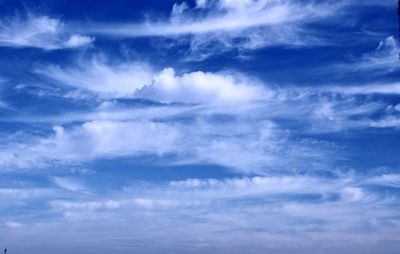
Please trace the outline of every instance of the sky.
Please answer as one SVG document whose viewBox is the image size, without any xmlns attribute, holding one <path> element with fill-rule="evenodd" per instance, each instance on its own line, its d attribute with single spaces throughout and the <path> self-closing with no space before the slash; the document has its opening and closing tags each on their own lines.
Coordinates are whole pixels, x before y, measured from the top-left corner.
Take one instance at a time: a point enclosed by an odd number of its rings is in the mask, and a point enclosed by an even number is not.
<svg viewBox="0 0 400 254">
<path fill-rule="evenodd" d="M 80 1 L 52 0 L 32 1 L 0 0 L 0 250 L 7 248 L 10 254 L 35 253 L 60 253 L 93 254 L 101 252 L 154 254 L 325 253 L 398 253 L 400 246 L 400 51 L 397 2 L 393 0 L 123 0 L 92 0 Z"/>
</svg>

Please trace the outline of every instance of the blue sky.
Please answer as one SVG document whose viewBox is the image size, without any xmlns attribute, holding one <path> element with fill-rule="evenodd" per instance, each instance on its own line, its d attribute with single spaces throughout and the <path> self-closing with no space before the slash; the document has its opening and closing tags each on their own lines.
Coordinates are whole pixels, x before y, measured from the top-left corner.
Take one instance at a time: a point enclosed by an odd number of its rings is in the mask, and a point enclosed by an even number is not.
<svg viewBox="0 0 400 254">
<path fill-rule="evenodd" d="M 186 1 L 168 0 L 24 1 L 0 0 L 0 248 L 8 248 L 9 253 L 165 253 L 396 253 L 400 247 L 400 74 L 397 5 L 393 0 L 336 0 L 332 1 L 286 0 L 206 0 Z"/>
</svg>

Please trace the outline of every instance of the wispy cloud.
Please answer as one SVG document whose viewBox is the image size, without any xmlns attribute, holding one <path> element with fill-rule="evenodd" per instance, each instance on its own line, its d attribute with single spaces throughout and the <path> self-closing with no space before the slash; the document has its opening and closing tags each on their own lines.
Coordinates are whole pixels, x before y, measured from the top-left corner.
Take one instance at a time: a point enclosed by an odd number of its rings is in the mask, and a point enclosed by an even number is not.
<svg viewBox="0 0 400 254">
<path fill-rule="evenodd" d="M 110 37 L 166 37 L 174 40 L 173 44 L 167 43 L 163 45 L 189 45 L 189 53 L 186 57 L 191 60 L 197 61 L 232 49 L 246 50 L 278 45 L 301 46 L 308 46 L 329 43 L 318 36 L 316 31 L 306 29 L 307 25 L 323 20 L 333 14 L 334 10 L 338 8 L 338 4 L 318 4 L 314 2 L 272 1 L 263 0 L 259 1 L 253 0 L 249 1 L 196 1 L 196 5 L 192 8 L 185 2 L 174 4 L 169 19 L 164 21 L 148 21 L 142 24 L 93 24 L 86 29 L 88 33 Z"/>
<path fill-rule="evenodd" d="M 390 18 L 374 18 L 372 13 L 389 11 L 391 3 L 375 0 L 360 1 L 266 0 L 195 0 L 157 4 L 157 15 L 150 15 L 145 9 L 132 13 L 125 4 L 136 7 L 134 2 L 113 3 L 112 15 L 102 15 L 103 6 L 54 2 L 45 8 L 55 8 L 63 16 L 26 14 L 0 18 L 0 54 L 4 51 L 0 82 L 0 211 L 0 241 L 16 253 L 38 252 L 95 254 L 100 252 L 165 254 L 230 253 L 393 253 L 400 248 L 400 177 L 398 166 L 397 138 L 400 128 L 400 85 L 393 80 L 398 70 L 399 41 L 384 32 L 385 26 L 370 32 L 385 39 L 374 47 L 369 37 L 353 41 L 356 36 L 365 35 L 361 27 L 372 30 Z M 147 18 L 145 22 L 129 23 L 128 18 L 140 19 L 144 12 Z M 100 15 L 106 23 L 86 22 L 81 19 L 96 20 Z M 256 57 L 244 60 L 230 57 L 246 56 L 248 52 Z M 359 56 L 347 58 L 356 45 Z M 59 50 L 82 47 L 81 51 Z M 191 62 L 217 56 L 205 62 Z M 44 50 L 26 50 L 27 46 Z M 263 50 L 255 50 L 270 46 L 279 46 Z M 374 20 L 362 24 L 367 17 Z M 324 66 L 315 71 L 314 65 Z M 342 40 L 350 44 L 337 44 Z"/>
<path fill-rule="evenodd" d="M 155 156 L 162 159 L 167 155 L 172 155 L 165 164 L 214 164 L 242 172 L 256 172 L 260 173 L 292 170 L 290 165 L 309 170 L 332 163 L 332 159 L 322 160 L 336 149 L 328 143 L 312 139 L 297 138 L 295 132 L 314 133 L 325 133 L 366 128 L 383 128 L 396 127 L 398 123 L 397 113 L 385 110 L 390 104 L 380 100 L 369 100 L 368 96 L 375 93 L 392 93 L 398 85 L 388 85 L 356 87 L 324 87 L 317 89 L 282 88 L 274 89 L 263 82 L 233 71 L 228 71 L 217 73 L 196 71 L 178 74 L 171 67 L 158 71 L 148 65 L 138 62 L 118 62 L 113 64 L 107 59 L 94 58 L 89 61 L 78 61 L 76 66 L 42 66 L 36 71 L 57 86 L 67 87 L 67 93 L 74 93 L 83 100 L 90 100 L 94 97 L 98 98 L 97 106 L 91 110 L 55 116 L 44 116 L 32 118 L 17 118 L 13 121 L 46 123 L 54 125 L 54 132 L 44 136 L 30 136 L 23 142 L 8 142 L 0 155 L 2 167 L 6 169 L 14 165 L 20 168 L 35 167 L 46 167 L 52 163 L 80 163 L 103 158 L 122 158 L 128 156 Z M 149 99 L 151 103 L 139 103 L 141 107 L 129 106 L 129 102 L 121 99 Z M 81 97 L 79 93 L 90 93 L 91 97 Z M 296 128 L 287 127 L 287 122 L 292 122 Z"/>
<path fill-rule="evenodd" d="M 24 168 L 36 168 L 47 167 L 52 164 L 79 163 L 90 161 L 101 158 L 116 158 L 144 156 L 159 156 L 161 160 L 166 155 L 174 155 L 170 159 L 164 160 L 164 164 L 178 164 L 182 165 L 201 164 L 215 164 L 242 172 L 266 172 L 278 170 L 291 170 L 289 164 L 296 162 L 297 168 L 306 168 L 314 163 L 319 164 L 320 158 L 326 153 L 319 149 L 314 149 L 314 144 L 306 140 L 295 142 L 290 141 L 284 132 L 280 130 L 272 123 L 265 121 L 261 123 L 250 121 L 246 124 L 235 121 L 230 121 L 224 124 L 216 124 L 205 119 L 187 123 L 181 123 L 172 121 L 160 122 L 160 115 L 157 121 L 142 120 L 136 121 L 93 121 L 67 128 L 59 126 L 54 127 L 55 133 L 46 137 L 30 137 L 31 142 L 11 142 L 0 154 L 0 164 L 4 170 L 15 167 Z M 281 160 L 289 154 L 291 159 Z M 325 145 L 322 143 L 317 144 L 321 147 Z M 241 157 L 236 156 L 241 153 Z"/>
<path fill-rule="evenodd" d="M 47 196 L 48 197 L 54 195 L 55 193 L 53 189 L 45 188 L 0 188 L 0 196 L 2 200 L 6 200 L 7 199 L 12 200 L 16 200 L 31 199 L 37 197 L 43 197 Z"/>
<path fill-rule="evenodd" d="M 217 31 L 226 31 L 243 30 L 247 28 L 263 26 L 284 24 L 297 22 L 305 20 L 309 21 L 329 13 L 327 6 L 320 6 L 327 8 L 324 10 L 316 5 L 308 4 L 299 4 L 297 5 L 290 1 L 263 1 L 207 1 L 199 5 L 191 10 L 185 2 L 179 4 L 175 4 L 171 14 L 171 20 L 166 23 L 158 23 L 132 24 L 134 25 L 122 24 L 113 28 L 111 26 L 93 26 L 91 31 L 96 33 L 109 35 L 138 37 L 143 36 L 162 36 L 205 33 Z M 197 20 L 192 19 L 194 12 L 201 10 L 206 12 L 205 16 L 201 17 Z M 294 9 L 301 10 L 298 15 L 290 15 Z"/>
<path fill-rule="evenodd" d="M 34 48 L 40 48 L 46 50 L 52 50 L 70 48 L 76 48 L 90 45 L 94 40 L 95 38 L 70 32 L 66 24 L 58 19 L 43 15 L 38 15 L 28 12 L 23 15 L 20 14 L 8 17 L 4 16 L 0 19 L 0 46 L 18 48 L 25 48 L 29 47 Z"/>
<path fill-rule="evenodd" d="M 390 36 L 380 42 L 376 49 L 350 61 L 344 63 L 334 64 L 333 66 L 329 66 L 329 68 L 332 72 L 332 67 L 336 72 L 343 73 L 364 73 L 369 75 L 374 74 L 381 74 L 393 73 L 400 70 L 400 62 L 399 58 L 400 48 L 398 41 L 396 40 L 394 36 Z"/>
<path fill-rule="evenodd" d="M 60 187 L 71 191 L 77 191 L 84 190 L 86 189 L 84 185 L 78 180 L 70 177 L 53 177 L 53 179 L 52 179 L 55 184 Z"/>
<path fill-rule="evenodd" d="M 346 94 L 363 95 L 373 94 L 390 95 L 399 95 L 400 93 L 400 83 L 383 83 L 379 84 L 373 84 L 346 86 L 336 86 L 329 88 L 331 90 L 337 92 Z"/>
<path fill-rule="evenodd" d="M 42 67 L 37 69 L 36 72 L 55 81 L 57 85 L 61 85 L 69 87 L 74 87 L 84 92 L 90 92 L 107 97 L 132 97 L 135 92 L 152 82 L 153 72 L 151 68 L 144 63 L 134 62 L 113 63 L 108 61 L 105 57 L 99 56 L 89 60 L 78 60 L 76 64 L 70 67 L 66 66 L 57 66 L 51 65 Z"/>
</svg>

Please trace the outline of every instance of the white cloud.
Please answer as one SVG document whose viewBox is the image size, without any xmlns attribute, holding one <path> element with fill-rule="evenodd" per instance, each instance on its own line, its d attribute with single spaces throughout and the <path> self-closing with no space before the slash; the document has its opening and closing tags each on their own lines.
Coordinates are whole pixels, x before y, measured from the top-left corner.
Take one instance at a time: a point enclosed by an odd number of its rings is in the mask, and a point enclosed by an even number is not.
<svg viewBox="0 0 400 254">
<path fill-rule="evenodd" d="M 85 36 L 74 34 L 64 43 L 64 46 L 67 48 L 73 48 L 80 47 L 91 44 L 94 40 L 92 37 Z"/>
<path fill-rule="evenodd" d="M 149 85 L 136 85 L 142 89 L 129 87 L 130 80 L 135 81 L 129 74 L 129 68 L 112 67 L 103 63 L 100 68 L 76 69 L 64 70 L 57 77 L 64 76 L 66 85 L 71 80 L 77 80 L 76 87 L 89 89 L 94 93 L 108 98 L 110 94 L 119 98 L 144 98 L 165 102 L 186 102 L 185 106 L 164 104 L 160 106 L 132 107 L 117 99 L 103 101 L 96 109 L 90 112 L 72 113 L 66 115 L 20 120 L 63 125 L 54 127 L 54 134 L 40 137 L 29 135 L 24 143 L 12 141 L 8 144 L 4 144 L 0 156 L 2 168 L 12 168 L 46 167 L 52 163 L 78 163 L 92 161 L 101 158 L 116 158 L 142 156 L 155 156 L 163 160 L 165 155 L 174 155 L 163 164 L 185 165 L 190 164 L 215 164 L 245 173 L 281 171 L 300 169 L 311 171 L 317 168 L 329 167 L 333 157 L 338 157 L 335 145 L 328 142 L 320 142 L 316 140 L 296 138 L 280 121 L 296 121 L 308 133 L 316 132 L 320 133 L 365 128 L 389 127 L 399 124 L 397 120 L 390 125 L 383 121 L 390 120 L 391 115 L 377 119 L 372 116 L 378 112 L 386 112 L 387 105 L 381 101 L 364 101 L 345 91 L 327 90 L 288 89 L 271 90 L 259 82 L 236 73 L 221 73 L 191 72 L 178 75 L 170 67 L 152 76 Z M 103 82 L 100 74 L 104 72 L 111 77 L 119 71 L 123 74 L 126 86 L 119 88 L 107 84 L 94 88 L 89 86 L 94 82 Z M 80 73 L 92 73 L 79 81 Z M 129 63 L 120 66 L 137 66 Z M 217 120 L 218 116 L 226 119 L 221 121 Z"/>
<path fill-rule="evenodd" d="M 217 124 L 210 122 L 205 119 L 186 123 L 181 123 L 172 121 L 162 122 L 160 116 L 154 121 L 146 120 L 124 121 L 91 121 L 65 128 L 60 126 L 54 126 L 54 134 L 46 137 L 30 137 L 26 143 L 12 142 L 6 146 L 0 154 L 0 164 L 4 170 L 11 168 L 27 168 L 46 167 L 51 164 L 78 163 L 94 160 L 100 158 L 111 158 L 132 157 L 144 155 L 157 156 L 162 158 L 166 155 L 175 155 L 163 164 L 215 164 L 242 172 L 265 172 L 276 170 L 291 170 L 290 164 L 296 163 L 296 168 L 306 168 L 314 163 L 321 164 L 321 158 L 328 154 L 320 148 L 326 146 L 321 142 L 315 145 L 311 142 L 299 140 L 294 142 L 289 139 L 288 132 L 282 131 L 271 122 L 256 123 L 252 120 L 247 123 L 232 121 Z M 317 145 L 319 149 L 314 149 Z"/>
<path fill-rule="evenodd" d="M 205 242 L 209 248 L 226 250 L 227 246 L 238 243 L 230 253 L 238 253 L 234 249 L 255 246 L 252 250 L 279 250 L 286 252 L 292 249 L 284 244 L 290 243 L 297 247 L 293 247 L 296 253 L 315 248 L 316 243 L 323 241 L 325 247 L 336 250 L 349 250 L 351 246 L 357 246 L 361 243 L 367 244 L 369 249 L 378 250 L 376 242 L 394 240 L 399 232 L 399 224 L 396 224 L 398 195 L 387 197 L 384 193 L 365 187 L 364 182 L 380 175 L 370 177 L 342 176 L 338 178 L 329 178 L 313 176 L 295 176 L 250 177 L 219 179 L 189 179 L 161 184 L 131 185 L 124 188 L 124 192 L 114 193 L 112 197 L 99 195 L 90 199 L 86 197 L 64 200 L 56 199 L 49 202 L 52 212 L 58 216 L 57 222 L 44 224 L 44 232 L 52 232 L 57 228 L 65 228 L 59 232 L 64 235 L 69 230 L 74 233 L 79 228 L 86 241 L 102 238 L 106 239 L 110 234 L 121 242 L 132 241 L 144 243 L 139 249 L 148 252 L 148 242 L 157 242 L 157 246 L 161 245 L 164 250 L 175 247 L 183 242 L 187 243 L 190 247 L 183 245 L 180 250 L 190 249 L 193 253 L 204 253 L 208 248 L 192 246 L 201 246 Z M 28 226 L 33 230 L 37 229 L 37 225 Z M 103 230 L 92 230 L 99 227 Z M 130 237 L 126 238 L 128 231 Z M 68 241 L 75 238 L 71 236 Z"/>
<path fill-rule="evenodd" d="M 16 15 L 12 17 L 2 17 L 0 21 L 0 46 L 6 47 L 23 48 L 27 47 L 40 48 L 46 50 L 53 50 L 67 48 L 75 48 L 90 45 L 94 39 L 90 37 L 69 32 L 65 24 L 59 20 L 48 16 L 42 16 L 29 13 L 25 15 Z"/>
<path fill-rule="evenodd" d="M 384 1 L 378 0 L 366 0 L 362 1 L 354 0 L 350 0 L 345 2 L 347 3 L 345 4 L 360 6 L 367 5 L 384 6 L 392 6 L 392 7 L 396 5 L 395 1 L 387 0 L 382 0 Z"/>
<path fill-rule="evenodd" d="M 400 95 L 400 83 L 382 83 L 378 84 L 370 84 L 354 86 L 338 86 L 329 88 L 331 91 L 340 93 L 349 94 L 362 94 L 366 95 L 371 94 L 396 95 Z"/>
<path fill-rule="evenodd" d="M 50 202 L 50 203 L 53 208 L 58 209 L 71 210 L 69 209 L 76 210 L 87 210 L 92 211 L 90 210 L 105 209 L 114 209 L 121 208 L 121 207 L 125 202 L 119 200 L 119 201 L 114 200 L 98 201 L 78 202 L 74 202 L 58 200 L 54 200 Z"/>
<path fill-rule="evenodd" d="M 380 176 L 375 176 L 370 178 L 365 181 L 368 184 L 374 184 L 383 186 L 387 186 L 395 188 L 400 188 L 400 174 L 384 174 Z"/>
<path fill-rule="evenodd" d="M 96 57 L 88 61 L 80 61 L 73 67 L 49 66 L 45 66 L 36 70 L 39 73 L 50 78 L 58 84 L 70 87 L 74 87 L 86 91 L 93 92 L 105 97 L 132 97 L 135 91 L 150 83 L 152 79 L 152 71 L 150 67 L 145 64 L 132 62 L 120 63 L 113 63 L 109 62 L 103 57 Z"/>
<path fill-rule="evenodd" d="M 197 20 L 190 20 L 189 15 L 184 18 L 179 19 L 179 22 L 161 23 L 150 23 L 135 25 L 127 25 L 121 24 L 111 27 L 104 26 L 92 27 L 93 32 L 111 35 L 130 36 L 136 37 L 145 36 L 161 36 L 190 34 L 207 33 L 217 31 L 228 31 L 241 30 L 252 27 L 273 25 L 286 24 L 294 22 L 308 21 L 320 17 L 329 13 L 329 6 L 324 6 L 325 10 L 313 5 L 297 5 L 290 1 L 270 1 L 262 0 L 260 1 L 250 1 L 246 4 L 238 4 L 238 1 L 230 2 L 223 1 L 216 4 L 206 5 L 209 12 L 207 16 Z M 185 15 L 185 11 L 190 11 L 190 8 L 182 8 L 183 5 L 174 5 L 172 21 L 176 21 L 176 15 Z M 290 15 L 296 8 L 298 11 L 298 15 Z"/>
<path fill-rule="evenodd" d="M 2 200 L 7 199 L 17 200 L 22 199 L 31 199 L 37 197 L 49 197 L 55 194 L 55 192 L 53 189 L 45 188 L 0 188 L 0 197 Z"/>
<path fill-rule="evenodd" d="M 173 151 L 178 147 L 176 142 L 180 135 L 178 130 L 172 126 L 166 124 L 143 121 L 135 122 L 92 121 L 94 122 L 87 122 L 82 125 L 66 131 L 60 125 L 54 128 L 56 134 L 52 137 L 41 141 L 37 150 L 44 149 L 43 152 L 48 150 L 49 155 L 55 159 L 73 159 L 80 160 L 85 157 L 89 159 L 101 156 L 107 157 L 112 156 L 137 155 L 144 153 L 164 154 Z"/>
<path fill-rule="evenodd" d="M 54 126 L 54 135 L 44 138 L 31 138 L 31 143 L 19 144 L 12 144 L 0 154 L 0 164 L 2 164 L 3 168 L 7 168 L 11 165 L 22 168 L 38 167 L 45 166 L 51 162 L 59 162 L 63 163 L 88 161 L 101 157 L 109 157 L 137 156 L 143 154 L 151 154 L 162 155 L 170 152 L 174 152 L 180 147 L 177 143 L 180 134 L 178 129 L 166 124 L 145 121 L 131 122 L 91 121 L 74 127 L 65 131 L 63 127 L 59 126 Z M 56 178 L 55 182 L 62 187 L 69 189 L 76 189 L 76 187 L 72 182 Z M 23 146 L 23 150 L 17 151 Z"/>
<path fill-rule="evenodd" d="M 9 228 L 18 228 L 23 226 L 23 224 L 15 221 L 8 221 L 4 224 Z"/>
<path fill-rule="evenodd" d="M 185 73 L 181 76 L 177 76 L 173 68 L 165 68 L 159 75 L 155 76 L 153 82 L 136 93 L 135 96 L 147 98 L 158 101 L 169 102 L 204 103 L 215 103 L 219 104 L 232 103 L 241 103 L 268 99 L 270 95 L 262 85 L 243 76 L 227 74 L 223 74 L 207 73 L 199 71 L 197 72 Z"/>
<path fill-rule="evenodd" d="M 179 45 L 189 45 L 190 49 L 186 57 L 191 60 L 198 61 L 213 55 L 233 49 L 246 50 L 276 45 L 307 46 L 318 44 L 327 44 L 327 42 L 318 37 L 316 32 L 309 28 L 305 29 L 307 25 L 324 19 L 332 14 L 338 8 L 337 4 L 316 4 L 312 2 L 303 3 L 289 0 L 282 1 L 274 0 L 252 0 L 250 1 L 198 1 L 194 8 L 189 8 L 185 2 L 173 5 L 170 20 L 158 22 L 149 21 L 142 24 L 113 24 L 109 25 L 101 24 L 93 25 L 87 29 L 87 32 L 112 37 L 143 37 L 156 36 L 169 38 Z M 166 42 L 164 46 L 170 44 Z"/>
<path fill-rule="evenodd" d="M 336 64 L 329 67 L 331 72 L 333 67 L 336 72 L 341 72 L 352 73 L 357 72 L 370 73 L 374 74 L 375 73 L 392 73 L 400 70 L 399 57 L 400 47 L 398 42 L 394 36 L 389 36 L 384 40 L 380 42 L 376 49 L 371 52 L 365 53 L 361 57 L 354 60 L 346 63 Z"/>
<path fill-rule="evenodd" d="M 84 190 L 86 189 L 84 185 L 79 181 L 73 178 L 69 177 L 53 177 L 53 182 L 60 187 L 71 191 L 77 191 Z"/>
<path fill-rule="evenodd" d="M 187 196 L 199 196 L 207 199 L 236 198 L 255 196 L 259 197 L 261 196 L 289 194 L 297 195 L 306 194 L 311 194 L 317 192 L 329 192 L 343 188 L 351 183 L 354 179 L 327 180 L 325 184 L 323 179 L 307 176 L 292 176 L 277 176 L 263 177 L 259 176 L 239 178 L 232 178 L 220 180 L 214 179 L 188 179 L 181 181 L 173 181 L 169 183 L 170 187 L 178 191 L 187 192 Z M 309 189 L 309 186 L 313 186 L 313 189 Z"/>
<path fill-rule="evenodd" d="M 145 64 L 137 62 L 113 63 L 97 58 L 93 58 L 90 62 L 85 61 L 79 62 L 77 67 L 69 67 L 49 66 L 38 69 L 37 72 L 64 86 L 73 87 L 86 91 L 89 91 L 104 98 L 144 98 L 164 102 L 207 103 L 221 104 L 232 103 L 242 103 L 267 99 L 271 96 L 271 92 L 260 82 L 249 78 L 239 73 L 213 73 L 200 71 L 185 73 L 178 76 L 173 68 L 166 68 L 158 73 Z"/>
<path fill-rule="evenodd" d="M 375 120 L 371 120 L 364 122 L 371 127 L 378 128 L 396 128 L 400 127 L 400 118 L 395 116 L 389 116 L 381 119 Z"/>
</svg>

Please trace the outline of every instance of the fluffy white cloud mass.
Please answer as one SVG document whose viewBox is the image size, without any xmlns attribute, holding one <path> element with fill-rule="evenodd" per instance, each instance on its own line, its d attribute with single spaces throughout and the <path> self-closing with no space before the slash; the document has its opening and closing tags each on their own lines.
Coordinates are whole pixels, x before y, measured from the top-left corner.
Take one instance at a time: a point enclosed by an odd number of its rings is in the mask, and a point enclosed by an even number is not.
<svg viewBox="0 0 400 254">
<path fill-rule="evenodd" d="M 204 103 L 210 102 L 219 103 L 226 103 L 233 102 L 238 103 L 266 99 L 268 98 L 268 94 L 265 88 L 255 82 L 240 76 L 236 77 L 230 74 L 223 74 L 207 73 L 199 71 L 187 73 L 177 76 L 173 68 L 166 68 L 159 75 L 155 76 L 152 84 L 143 88 L 134 95 L 158 101 L 169 102 Z"/>
<path fill-rule="evenodd" d="M 47 66 L 36 71 L 52 80 L 52 81 L 65 86 L 78 88 L 83 91 L 88 91 L 104 98 L 144 98 L 157 101 L 166 102 L 203 103 L 237 103 L 248 102 L 267 99 L 271 95 L 267 88 L 260 82 L 256 81 L 238 73 L 213 73 L 200 71 L 185 73 L 178 76 L 173 68 L 167 68 L 157 73 L 145 64 L 137 62 L 115 63 L 111 63 L 101 59 L 95 58 L 90 61 L 79 62 L 77 66 L 73 67 Z"/>
</svg>

